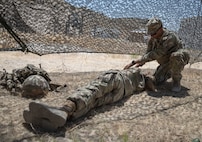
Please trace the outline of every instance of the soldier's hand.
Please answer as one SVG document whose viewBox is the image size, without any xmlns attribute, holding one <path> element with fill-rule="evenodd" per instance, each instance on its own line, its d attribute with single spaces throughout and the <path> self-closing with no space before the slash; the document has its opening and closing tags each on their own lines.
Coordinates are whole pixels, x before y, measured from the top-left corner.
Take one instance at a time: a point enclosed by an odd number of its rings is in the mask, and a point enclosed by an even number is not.
<svg viewBox="0 0 202 142">
<path fill-rule="evenodd" d="M 142 63 L 136 63 L 135 67 L 140 67 L 144 65 L 146 63 L 140 62 Z"/>
<path fill-rule="evenodd" d="M 135 67 L 140 67 L 144 65 L 146 63 L 144 62 L 139 59 L 139 60 L 134 61 L 135 63 Z"/>
<path fill-rule="evenodd" d="M 123 70 L 128 69 L 137 63 L 133 60 L 131 63 L 127 64 L 124 68 L 125 69 Z"/>
<path fill-rule="evenodd" d="M 128 69 L 134 65 L 136 66 L 134 67 L 139 67 L 144 65 L 146 63 L 140 60 L 134 60 L 123 68 L 125 69 L 123 70 Z"/>
<path fill-rule="evenodd" d="M 128 69 L 132 66 L 129 64 L 125 66 L 124 68 L 125 69 L 123 70 Z"/>
</svg>

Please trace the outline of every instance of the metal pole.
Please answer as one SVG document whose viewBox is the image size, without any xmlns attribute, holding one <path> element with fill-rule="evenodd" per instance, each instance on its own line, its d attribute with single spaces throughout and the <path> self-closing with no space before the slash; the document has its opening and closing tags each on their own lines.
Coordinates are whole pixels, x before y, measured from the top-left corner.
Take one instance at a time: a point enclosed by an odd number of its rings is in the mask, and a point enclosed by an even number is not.
<svg viewBox="0 0 202 142">
<path fill-rule="evenodd" d="M 24 51 L 28 51 L 28 49 L 26 45 L 17 35 L 8 24 L 7 24 L 5 19 L 0 15 L 0 22 L 5 28 L 8 32 L 16 41 L 17 43 L 18 41 L 18 43 L 22 48 L 23 53 Z"/>
</svg>

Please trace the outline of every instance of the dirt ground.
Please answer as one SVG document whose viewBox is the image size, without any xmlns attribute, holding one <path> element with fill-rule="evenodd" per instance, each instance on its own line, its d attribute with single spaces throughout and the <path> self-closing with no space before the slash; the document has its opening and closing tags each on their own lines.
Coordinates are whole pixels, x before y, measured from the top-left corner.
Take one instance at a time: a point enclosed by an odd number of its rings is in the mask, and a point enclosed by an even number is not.
<svg viewBox="0 0 202 142">
<path fill-rule="evenodd" d="M 3 89 L 0 89 L 0 141 L 5 142 L 26 142 L 35 141 L 62 142 L 146 142 L 169 142 L 173 141 L 178 142 L 189 142 L 196 138 L 202 139 L 202 81 L 202 69 L 200 68 L 201 64 L 198 63 L 191 67 L 187 66 L 183 72 L 182 86 L 183 86 L 181 93 L 174 93 L 170 91 L 171 85 L 171 80 L 164 84 L 158 87 L 158 92 L 146 92 L 146 91 L 135 94 L 128 98 L 126 98 L 119 102 L 94 109 L 81 119 L 71 122 L 68 121 L 66 125 L 57 132 L 53 133 L 42 133 L 38 131 L 31 130 L 29 126 L 25 124 L 22 115 L 23 110 L 27 109 L 30 102 L 35 101 L 42 102 L 54 106 L 61 106 L 65 101 L 66 97 L 76 90 L 77 88 L 85 85 L 94 79 L 103 71 L 113 68 L 120 69 L 131 60 L 135 56 L 124 55 L 124 57 L 119 55 L 95 55 L 91 58 L 90 55 L 79 56 L 78 53 L 76 58 L 72 54 L 58 55 L 37 56 L 33 55 L 26 55 L 16 52 L 1 52 L 0 55 L 1 59 L 0 64 L 2 69 L 4 68 L 8 71 L 12 71 L 12 69 L 23 67 L 28 63 L 36 65 L 41 64 L 44 69 L 49 72 L 53 83 L 62 85 L 66 84 L 68 86 L 59 92 L 50 92 L 45 98 L 34 100 L 12 95 L 7 91 Z M 146 65 L 142 72 L 153 72 L 157 64 L 155 63 Z"/>
</svg>

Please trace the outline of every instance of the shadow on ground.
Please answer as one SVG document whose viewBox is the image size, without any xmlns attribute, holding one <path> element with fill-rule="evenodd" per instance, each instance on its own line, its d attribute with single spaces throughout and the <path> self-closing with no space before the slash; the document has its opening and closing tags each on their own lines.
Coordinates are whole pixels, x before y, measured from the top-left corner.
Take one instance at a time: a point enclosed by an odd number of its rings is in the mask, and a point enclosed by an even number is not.
<svg viewBox="0 0 202 142">
<path fill-rule="evenodd" d="M 157 92 L 153 92 L 149 91 L 151 92 L 148 91 L 147 93 L 149 96 L 156 97 L 170 96 L 172 97 L 183 98 L 187 96 L 191 96 L 190 95 L 188 92 L 190 89 L 182 85 L 182 88 L 180 92 L 172 92 L 171 90 L 172 86 L 172 82 L 165 82 L 165 83 L 156 87 L 157 88 Z"/>
</svg>

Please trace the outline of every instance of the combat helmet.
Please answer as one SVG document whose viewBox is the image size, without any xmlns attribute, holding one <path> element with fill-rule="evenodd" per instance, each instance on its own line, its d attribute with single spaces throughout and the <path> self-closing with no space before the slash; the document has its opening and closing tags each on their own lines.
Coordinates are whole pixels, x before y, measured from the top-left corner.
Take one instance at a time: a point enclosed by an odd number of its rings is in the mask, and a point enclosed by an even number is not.
<svg viewBox="0 0 202 142">
<path fill-rule="evenodd" d="M 146 25 L 147 29 L 147 33 L 148 35 L 152 35 L 158 31 L 163 25 L 161 20 L 155 17 L 154 17 L 150 19 Z"/>
<path fill-rule="evenodd" d="M 39 75 L 32 75 L 28 77 L 27 77 L 23 83 L 22 86 L 22 96 L 25 97 L 30 97 L 35 98 L 42 97 L 46 95 L 47 95 L 47 94 L 50 89 L 50 87 L 48 81 L 43 77 Z"/>
</svg>

